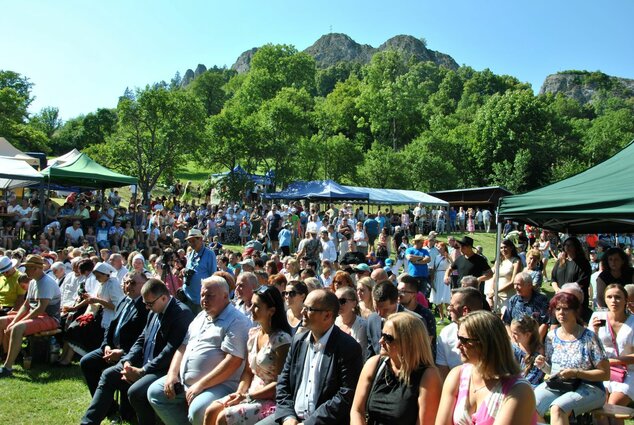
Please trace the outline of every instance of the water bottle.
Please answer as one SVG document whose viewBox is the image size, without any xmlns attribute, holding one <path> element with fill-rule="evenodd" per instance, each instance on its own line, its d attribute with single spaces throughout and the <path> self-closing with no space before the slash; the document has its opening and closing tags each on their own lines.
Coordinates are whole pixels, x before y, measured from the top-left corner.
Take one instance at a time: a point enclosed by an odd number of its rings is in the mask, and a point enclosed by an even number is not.
<svg viewBox="0 0 634 425">
<path fill-rule="evenodd" d="M 55 337 L 53 335 L 50 339 L 49 355 L 50 357 L 49 359 L 51 364 L 56 363 L 59 359 L 60 350 L 60 346 Z"/>
</svg>

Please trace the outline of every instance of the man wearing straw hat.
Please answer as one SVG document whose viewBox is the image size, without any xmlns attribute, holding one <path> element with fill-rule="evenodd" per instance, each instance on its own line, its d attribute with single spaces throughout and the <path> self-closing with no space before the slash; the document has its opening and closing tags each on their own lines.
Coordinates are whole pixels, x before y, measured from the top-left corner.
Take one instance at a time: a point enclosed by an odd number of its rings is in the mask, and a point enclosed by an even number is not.
<svg viewBox="0 0 634 425">
<path fill-rule="evenodd" d="M 3 334 L 3 347 L 7 355 L 4 365 L 0 370 L 0 378 L 11 377 L 13 365 L 21 347 L 23 337 L 40 332 L 55 329 L 59 326 L 61 293 L 54 279 L 44 273 L 44 259 L 38 255 L 29 255 L 22 265 L 31 281 L 28 290 L 26 300 L 15 315 L 0 318 L 0 330 Z"/>
<path fill-rule="evenodd" d="M 215 253 L 204 245 L 202 232 L 198 229 L 193 229 L 189 230 L 186 240 L 193 249 L 187 255 L 187 263 L 184 276 L 184 280 L 183 291 L 186 298 L 185 302 L 188 307 L 196 314 L 201 311 L 200 301 L 201 281 L 213 275 L 217 270 L 217 265 Z"/>
</svg>

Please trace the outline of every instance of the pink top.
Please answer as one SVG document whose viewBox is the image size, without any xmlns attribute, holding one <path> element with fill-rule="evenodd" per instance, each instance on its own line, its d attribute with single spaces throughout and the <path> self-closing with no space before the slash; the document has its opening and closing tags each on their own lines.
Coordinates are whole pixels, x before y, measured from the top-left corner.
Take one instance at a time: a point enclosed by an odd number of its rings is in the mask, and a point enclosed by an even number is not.
<svg viewBox="0 0 634 425">
<path fill-rule="evenodd" d="M 518 377 L 513 377 L 502 380 L 494 387 L 474 414 L 470 415 L 466 408 L 466 404 L 468 400 L 471 372 L 474 365 L 468 364 L 464 364 L 461 369 L 458 396 L 454 405 L 453 420 L 453 425 L 492 425 L 503 403 L 506 396 L 514 385 L 522 383 L 530 385 L 525 379 Z M 537 424 L 537 418 L 534 414 L 532 424 Z"/>
</svg>

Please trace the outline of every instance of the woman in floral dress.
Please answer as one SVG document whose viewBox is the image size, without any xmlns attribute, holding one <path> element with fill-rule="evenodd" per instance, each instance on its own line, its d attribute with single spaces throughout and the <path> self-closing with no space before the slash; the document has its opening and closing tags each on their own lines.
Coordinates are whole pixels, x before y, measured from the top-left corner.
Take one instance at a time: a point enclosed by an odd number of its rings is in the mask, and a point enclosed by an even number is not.
<svg viewBox="0 0 634 425">
<path fill-rule="evenodd" d="M 204 424 L 211 425 L 254 424 L 275 412 L 275 390 L 278 376 L 282 369 L 291 342 L 290 327 L 286 318 L 282 297 L 278 289 L 272 286 L 263 286 L 253 294 L 251 312 L 253 321 L 258 323 L 259 327 L 254 328 L 250 331 L 247 345 L 248 351 L 248 363 L 243 372 L 237 391 L 211 404 L 205 413 Z"/>
</svg>

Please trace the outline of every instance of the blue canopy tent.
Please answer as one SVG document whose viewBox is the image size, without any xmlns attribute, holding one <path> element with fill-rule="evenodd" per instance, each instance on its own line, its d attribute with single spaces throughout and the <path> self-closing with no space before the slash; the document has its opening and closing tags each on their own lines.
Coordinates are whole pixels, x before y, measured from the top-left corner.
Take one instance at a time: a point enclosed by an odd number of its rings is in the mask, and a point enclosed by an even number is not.
<svg viewBox="0 0 634 425">
<path fill-rule="evenodd" d="M 377 205 L 401 205 L 422 203 L 428 205 L 448 206 L 449 203 L 441 199 L 434 197 L 423 192 L 411 190 L 391 189 L 384 189 L 361 187 L 347 186 L 343 186 L 344 188 L 368 194 L 369 196 L 369 203 Z"/>
<path fill-rule="evenodd" d="M 351 201 L 356 200 L 369 201 L 369 193 L 365 193 L 345 187 L 331 180 L 319 180 L 306 182 L 300 181 L 292 183 L 285 189 L 279 192 L 267 194 L 263 195 L 267 199 L 277 199 L 292 200 L 307 199 L 312 201 L 323 200 L 332 200 Z"/>
</svg>

